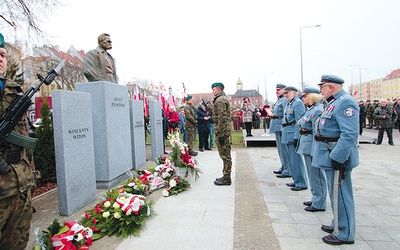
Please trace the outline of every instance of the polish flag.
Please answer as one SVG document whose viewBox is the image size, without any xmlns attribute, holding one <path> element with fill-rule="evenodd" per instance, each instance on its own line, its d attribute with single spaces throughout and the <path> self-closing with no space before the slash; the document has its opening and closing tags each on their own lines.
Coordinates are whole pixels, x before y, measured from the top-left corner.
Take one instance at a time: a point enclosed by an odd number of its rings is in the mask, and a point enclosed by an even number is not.
<svg viewBox="0 0 400 250">
<path fill-rule="evenodd" d="M 140 92 L 138 86 L 137 82 L 135 85 L 137 85 L 135 87 L 134 96 L 134 100 L 141 100 Z"/>
<path fill-rule="evenodd" d="M 149 105 L 148 100 L 145 96 L 143 99 L 144 103 L 144 112 L 145 116 L 147 116 L 148 118 L 149 114 Z"/>
</svg>

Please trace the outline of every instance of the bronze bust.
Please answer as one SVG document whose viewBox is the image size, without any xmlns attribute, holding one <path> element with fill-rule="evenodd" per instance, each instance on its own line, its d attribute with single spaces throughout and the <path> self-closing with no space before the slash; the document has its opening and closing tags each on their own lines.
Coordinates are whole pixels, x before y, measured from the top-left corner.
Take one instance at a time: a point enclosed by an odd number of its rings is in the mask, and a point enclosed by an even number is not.
<svg viewBox="0 0 400 250">
<path fill-rule="evenodd" d="M 106 51 L 112 49 L 112 42 L 109 34 L 104 33 L 98 36 L 98 46 L 95 50 L 90 50 L 86 55 L 84 62 L 84 67 L 83 72 L 85 76 L 89 82 L 98 81 L 104 81 L 118 83 L 118 77 L 116 73 L 115 59 Z"/>
</svg>

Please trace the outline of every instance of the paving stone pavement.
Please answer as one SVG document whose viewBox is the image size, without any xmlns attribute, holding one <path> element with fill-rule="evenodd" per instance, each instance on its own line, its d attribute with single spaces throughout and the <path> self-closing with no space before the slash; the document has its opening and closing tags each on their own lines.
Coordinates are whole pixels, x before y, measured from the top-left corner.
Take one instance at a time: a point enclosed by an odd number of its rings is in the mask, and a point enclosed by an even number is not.
<svg viewBox="0 0 400 250">
<path fill-rule="evenodd" d="M 272 171 L 278 169 L 280 164 L 276 149 L 272 147 L 247 148 L 233 149 L 232 154 L 234 161 L 234 181 L 231 187 L 217 187 L 211 182 L 221 175 L 222 162 L 218 156 L 217 150 L 202 152 L 196 157 L 204 173 L 197 182 L 191 181 L 193 188 L 177 196 L 166 198 L 161 197 L 161 191 L 157 191 L 149 197 L 155 201 L 155 215 L 148 222 L 140 237 L 122 240 L 114 237 L 106 237 L 94 242 L 92 249 L 171 249 L 175 248 L 186 249 L 386 249 L 400 249 L 400 185 L 399 155 L 400 139 L 398 130 L 394 130 L 396 146 L 388 146 L 386 137 L 382 145 L 366 144 L 359 144 L 360 166 L 353 170 L 352 176 L 356 208 L 356 237 L 354 245 L 332 246 L 323 243 L 321 238 L 327 234 L 320 230 L 320 224 L 329 224 L 333 216 L 329 208 L 324 212 L 311 213 L 304 211 L 303 201 L 310 199 L 310 190 L 293 192 L 285 184 L 291 180 L 276 178 Z M 95 203 L 91 204 L 69 217 L 58 217 L 57 192 L 53 192 L 34 199 L 33 204 L 38 210 L 33 219 L 32 225 L 45 228 L 57 217 L 60 221 L 78 219 L 82 216 L 84 210 L 92 208 Z M 376 137 L 377 130 L 364 130 L 364 136 Z M 98 197 L 101 197 L 105 190 L 98 190 Z"/>
</svg>

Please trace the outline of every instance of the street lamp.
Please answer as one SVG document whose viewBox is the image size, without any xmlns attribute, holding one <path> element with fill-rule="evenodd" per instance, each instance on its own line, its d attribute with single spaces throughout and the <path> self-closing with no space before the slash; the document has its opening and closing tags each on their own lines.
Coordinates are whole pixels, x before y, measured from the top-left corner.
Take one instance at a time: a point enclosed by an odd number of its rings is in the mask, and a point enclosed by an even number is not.
<svg viewBox="0 0 400 250">
<path fill-rule="evenodd" d="M 306 26 L 300 27 L 300 51 L 301 67 L 301 86 L 302 90 L 304 89 L 303 74 L 303 67 L 302 50 L 302 29 L 306 28 L 310 28 L 319 27 L 322 25 L 314 25 L 310 26 Z"/>
<path fill-rule="evenodd" d="M 361 74 L 361 70 L 368 69 L 366 68 L 361 68 L 361 66 L 359 65 L 350 65 L 348 66 L 352 67 L 354 66 L 359 68 L 359 76 L 360 88 L 359 86 L 360 94 L 360 100 L 362 100 L 362 85 Z"/>
<path fill-rule="evenodd" d="M 353 92 L 354 94 L 353 89 L 353 71 L 351 70 L 339 70 L 342 71 L 346 71 L 351 73 L 351 96 L 353 96 Z"/>
<path fill-rule="evenodd" d="M 264 74 L 264 78 L 265 92 L 265 104 L 268 104 L 267 90 L 266 77 L 267 74 L 272 74 L 275 72 L 265 72 Z"/>
</svg>

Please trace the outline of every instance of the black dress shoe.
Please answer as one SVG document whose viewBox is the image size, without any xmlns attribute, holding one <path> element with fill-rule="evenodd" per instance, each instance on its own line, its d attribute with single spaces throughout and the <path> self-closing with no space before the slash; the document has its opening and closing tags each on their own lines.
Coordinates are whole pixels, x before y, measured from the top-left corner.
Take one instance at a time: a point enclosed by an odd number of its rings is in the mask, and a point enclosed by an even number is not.
<svg viewBox="0 0 400 250">
<path fill-rule="evenodd" d="M 304 208 L 304 210 L 310 212 L 314 212 L 325 211 L 325 209 L 319 209 L 312 206 L 307 206 L 309 207 Z"/>
<path fill-rule="evenodd" d="M 304 204 L 303 205 L 307 206 L 311 206 L 312 205 L 312 201 L 306 201 L 302 203 Z"/>
<path fill-rule="evenodd" d="M 202 148 L 200 148 L 199 151 L 202 152 L 205 150 Z"/>
<path fill-rule="evenodd" d="M 350 244 L 354 244 L 354 240 L 352 241 L 342 241 L 337 238 L 337 237 L 332 234 L 325 236 L 322 238 L 323 242 L 324 242 L 331 245 L 335 245 Z"/>
<path fill-rule="evenodd" d="M 333 233 L 334 229 L 330 226 L 326 225 L 322 225 L 321 228 L 321 230 L 327 233 L 331 233 L 329 234 Z"/>
<path fill-rule="evenodd" d="M 289 187 L 295 187 L 295 184 L 293 183 L 287 183 L 285 184 Z"/>
<path fill-rule="evenodd" d="M 277 178 L 287 178 L 291 177 L 291 176 L 283 174 L 276 175 Z"/>
<path fill-rule="evenodd" d="M 298 191 L 305 190 L 308 188 L 306 187 L 292 187 L 291 190 L 294 191 Z"/>
<path fill-rule="evenodd" d="M 277 171 L 273 171 L 274 174 L 282 174 L 282 171 L 278 170 Z"/>
<path fill-rule="evenodd" d="M 228 186 L 231 185 L 231 178 L 227 178 L 221 177 L 223 178 L 217 178 L 214 182 L 215 185 L 219 186 L 228 185 Z"/>
<path fill-rule="evenodd" d="M 394 146 L 394 143 L 389 143 L 389 145 Z"/>
</svg>

